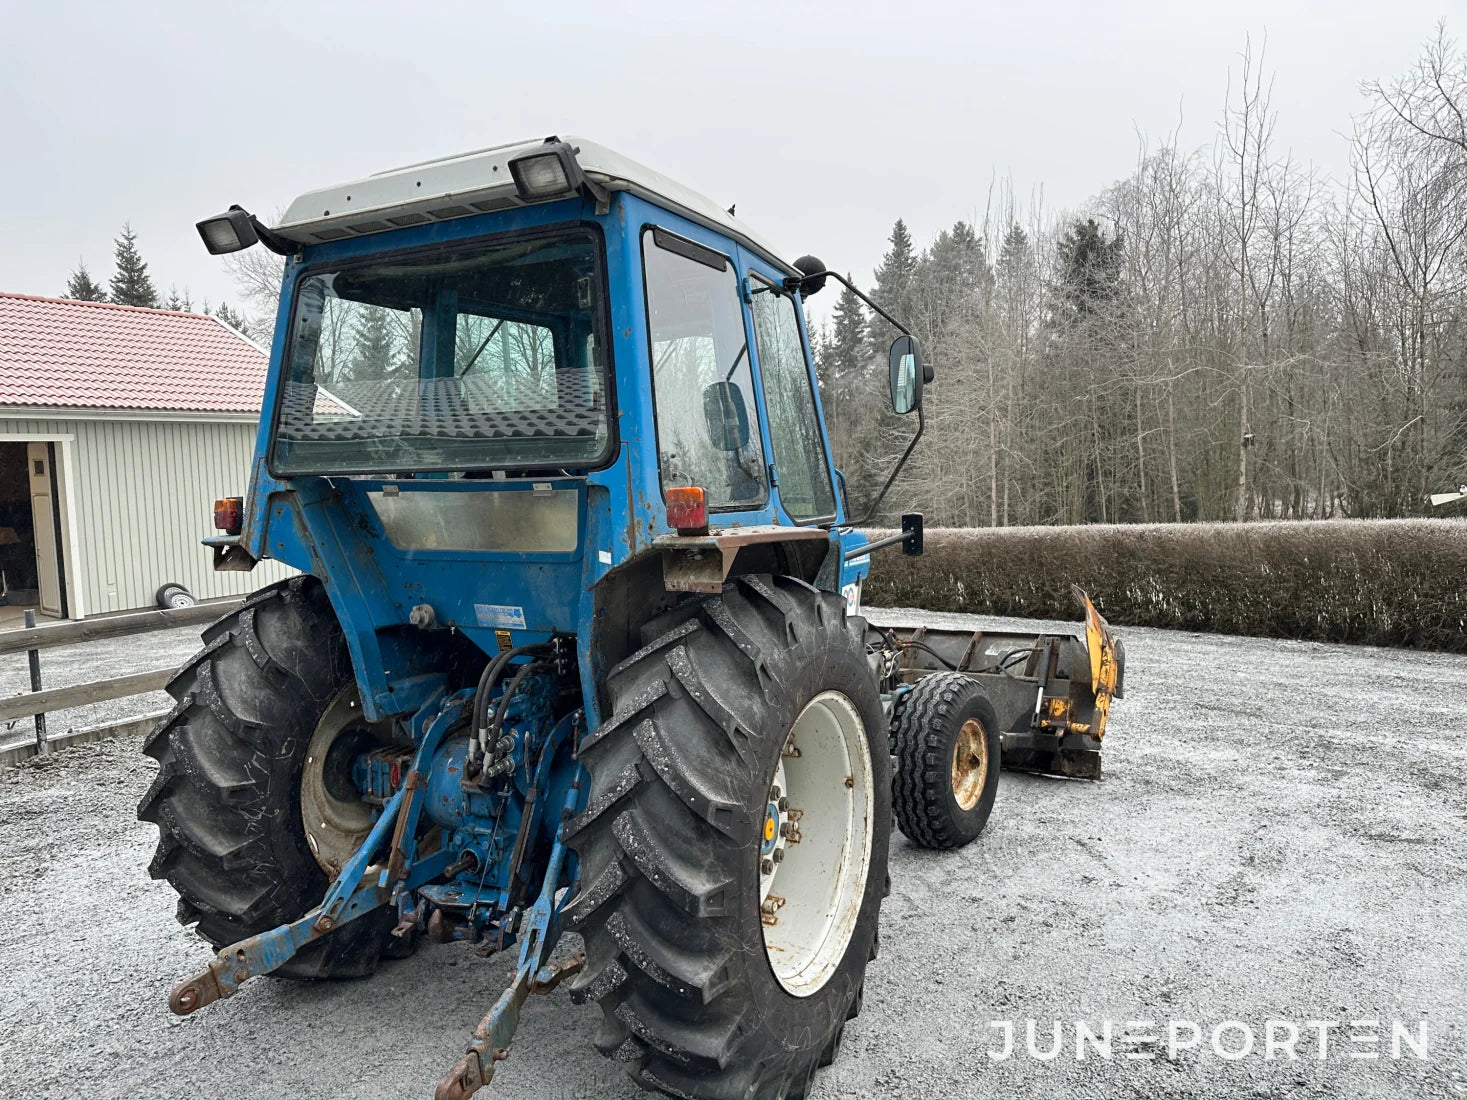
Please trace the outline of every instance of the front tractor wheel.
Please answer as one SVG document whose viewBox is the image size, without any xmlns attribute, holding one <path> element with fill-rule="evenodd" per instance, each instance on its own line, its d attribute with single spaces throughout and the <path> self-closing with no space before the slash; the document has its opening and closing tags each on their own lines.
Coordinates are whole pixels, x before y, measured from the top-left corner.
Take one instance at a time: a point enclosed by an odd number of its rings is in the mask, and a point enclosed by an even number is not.
<svg viewBox="0 0 1467 1100">
<path fill-rule="evenodd" d="M 386 734 L 363 720 L 346 643 L 319 581 L 298 576 L 255 593 L 244 606 L 206 629 L 203 649 L 167 686 L 178 703 L 150 736 L 143 750 L 160 763 L 159 773 L 139 806 L 138 817 L 159 826 L 159 842 L 149 873 L 167 879 L 179 895 L 178 918 L 218 948 L 296 919 L 322 900 L 331 879 L 365 837 L 372 817 L 350 782 L 351 760 Z M 359 977 L 373 973 L 382 954 L 402 954 L 411 944 L 391 937 L 391 910 L 368 913 L 302 949 L 274 974 L 290 977 Z"/>
<path fill-rule="evenodd" d="M 890 829 L 890 765 L 881 702 L 865 658 L 863 622 L 846 614 L 844 601 L 789 578 L 757 576 L 726 584 L 721 595 L 677 608 L 643 630 L 644 647 L 607 677 L 614 713 L 579 749 L 592 781 L 586 810 L 570 827 L 582 880 L 569 917 L 586 942 L 587 966 L 571 988 L 574 999 L 598 1001 L 605 1017 L 595 1043 L 646 1088 L 701 1100 L 771 1100 L 803 1096 L 816 1069 L 834 1058 L 846 1021 L 859 1010 L 867 960 L 874 956 Z"/>
</svg>

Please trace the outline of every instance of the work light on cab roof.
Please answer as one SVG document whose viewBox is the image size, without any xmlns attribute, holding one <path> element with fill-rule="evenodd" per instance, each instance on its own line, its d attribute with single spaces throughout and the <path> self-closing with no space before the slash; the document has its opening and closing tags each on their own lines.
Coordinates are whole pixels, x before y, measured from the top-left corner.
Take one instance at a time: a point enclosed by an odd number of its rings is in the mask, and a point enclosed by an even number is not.
<svg viewBox="0 0 1467 1100">
<path fill-rule="evenodd" d="M 237 206 L 197 226 L 213 255 L 261 244 L 285 256 L 281 300 L 248 494 L 215 502 L 215 568 L 246 571 L 268 556 L 300 571 L 209 629 L 209 645 L 169 686 L 179 703 L 145 748 L 163 765 L 139 812 L 161 829 L 153 871 L 180 891 L 179 914 L 220 952 L 169 998 L 181 1015 L 230 995 L 254 975 L 361 976 L 426 939 L 518 953 L 512 980 L 436 1089 L 437 1100 L 462 1100 L 487 1082 L 506 1055 L 525 999 L 569 979 L 572 999 L 598 1001 L 605 1018 L 596 1042 L 648 1088 L 693 1098 L 802 1096 L 860 1008 L 886 880 L 895 758 L 898 824 L 917 844 L 952 848 L 975 838 L 991 812 L 1001 759 L 1064 774 L 1095 775 L 1111 696 L 1120 694 L 1123 653 L 1088 603 L 1089 633 L 1079 635 L 874 631 L 858 615 L 872 551 L 922 551 L 922 515 L 874 542 L 857 530 L 829 450 L 802 302 L 834 278 L 895 327 L 887 378 L 893 413 L 916 415 L 916 432 L 864 514 L 874 516 L 922 434 L 922 396 L 934 372 L 900 322 L 812 256 L 791 263 L 721 204 L 592 141 L 551 137 L 422 162 L 301 195 L 273 227 Z M 583 951 L 552 958 L 563 930 L 579 932 Z"/>
</svg>

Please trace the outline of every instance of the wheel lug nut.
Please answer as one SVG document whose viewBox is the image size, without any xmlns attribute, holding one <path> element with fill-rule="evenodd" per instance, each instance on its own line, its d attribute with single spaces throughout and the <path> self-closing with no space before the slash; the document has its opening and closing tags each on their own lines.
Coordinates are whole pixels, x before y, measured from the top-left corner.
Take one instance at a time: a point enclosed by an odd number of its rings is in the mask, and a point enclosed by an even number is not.
<svg viewBox="0 0 1467 1100">
<path fill-rule="evenodd" d="M 776 862 L 772 859 L 766 858 L 761 862 L 761 873 L 767 875 L 772 873 Z"/>
<path fill-rule="evenodd" d="M 783 812 L 788 810 L 789 806 L 789 801 L 787 797 L 779 797 L 777 803 L 779 811 Z"/>
<path fill-rule="evenodd" d="M 783 848 L 776 848 L 772 854 L 771 858 L 773 863 L 777 864 L 783 861 L 785 853 Z"/>
</svg>

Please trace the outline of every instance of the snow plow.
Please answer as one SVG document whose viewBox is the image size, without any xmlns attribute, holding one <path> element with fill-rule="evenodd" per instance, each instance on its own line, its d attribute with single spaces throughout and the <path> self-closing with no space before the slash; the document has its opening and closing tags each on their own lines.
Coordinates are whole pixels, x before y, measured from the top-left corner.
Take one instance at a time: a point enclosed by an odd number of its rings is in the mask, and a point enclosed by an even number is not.
<svg viewBox="0 0 1467 1100">
<path fill-rule="evenodd" d="M 1101 779 L 1101 746 L 1112 700 L 1123 696 L 1125 649 L 1082 588 L 1071 589 L 1084 614 L 1083 628 L 1075 632 L 1024 633 L 982 630 L 971 632 L 920 627 L 883 630 L 897 658 L 889 674 L 897 683 L 896 708 L 902 710 L 906 693 L 934 691 L 936 685 L 928 678 L 943 673 L 964 677 L 979 685 L 992 705 L 1002 742 L 1002 765 L 1006 768 L 1085 779 Z"/>
</svg>

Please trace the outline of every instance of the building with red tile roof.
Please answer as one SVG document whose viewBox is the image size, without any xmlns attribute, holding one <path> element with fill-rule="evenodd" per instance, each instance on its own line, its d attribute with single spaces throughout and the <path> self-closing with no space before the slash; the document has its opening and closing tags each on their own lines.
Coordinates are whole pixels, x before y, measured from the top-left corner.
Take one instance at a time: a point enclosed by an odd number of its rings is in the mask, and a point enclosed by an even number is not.
<svg viewBox="0 0 1467 1100">
<path fill-rule="evenodd" d="M 202 314 L 14 294 L 0 293 L 0 405 L 39 408 L 75 408 L 259 414 L 269 356 L 257 345 L 216 318 Z"/>
<path fill-rule="evenodd" d="M 268 562 L 251 574 L 215 573 L 200 539 L 211 533 L 212 502 L 218 497 L 244 494 L 247 488 L 268 363 L 267 352 L 228 325 L 207 315 L 0 292 L 0 595 L 9 605 L 29 604 L 46 616 L 75 618 L 153 606 L 163 584 L 181 584 L 199 599 L 240 594 L 285 575 L 283 567 Z"/>
</svg>

